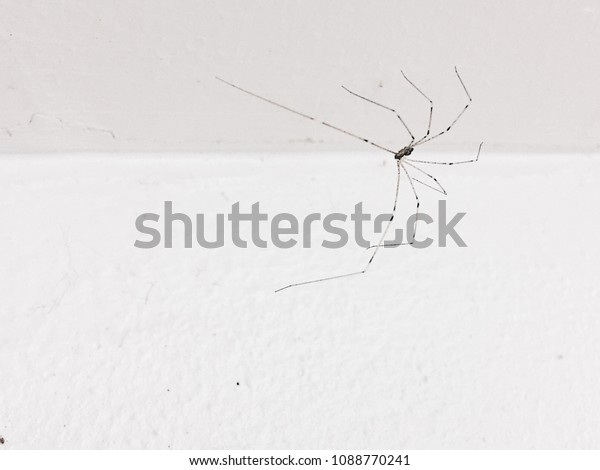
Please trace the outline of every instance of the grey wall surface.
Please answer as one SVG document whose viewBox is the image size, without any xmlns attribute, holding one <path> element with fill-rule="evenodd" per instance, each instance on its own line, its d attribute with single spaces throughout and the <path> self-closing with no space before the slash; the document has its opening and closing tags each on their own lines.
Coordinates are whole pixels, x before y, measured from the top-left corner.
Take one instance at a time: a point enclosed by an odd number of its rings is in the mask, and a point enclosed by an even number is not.
<svg viewBox="0 0 600 470">
<path fill-rule="evenodd" d="M 428 105 L 402 78 L 401 69 L 435 101 L 434 129 L 444 128 L 465 104 L 465 97 L 452 69 L 457 64 L 475 102 L 451 134 L 438 140 L 431 148 L 468 150 L 485 140 L 488 149 L 546 151 L 594 151 L 600 147 L 600 115 L 598 78 L 600 74 L 600 5 L 597 0 L 410 1 L 271 1 L 119 0 L 64 2 L 1 0 L 0 5 L 0 152 L 86 150 L 163 151 L 327 149 L 368 150 L 363 144 L 247 96 L 213 79 L 216 75 L 387 145 L 400 146 L 407 142 L 406 133 L 392 114 L 356 99 L 340 89 L 341 84 L 399 110 L 416 133 L 425 132 Z"/>
</svg>

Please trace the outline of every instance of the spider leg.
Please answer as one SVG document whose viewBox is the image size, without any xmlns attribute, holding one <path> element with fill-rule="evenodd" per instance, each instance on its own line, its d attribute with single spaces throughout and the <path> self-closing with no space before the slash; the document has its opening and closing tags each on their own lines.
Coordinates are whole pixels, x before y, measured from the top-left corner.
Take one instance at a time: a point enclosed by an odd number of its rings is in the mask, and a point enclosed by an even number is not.
<svg viewBox="0 0 600 470">
<path fill-rule="evenodd" d="M 397 164 L 397 175 L 395 192 L 394 201 L 391 218 L 388 222 L 380 240 L 375 250 L 362 270 L 345 274 L 316 279 L 292 284 L 286 286 L 278 289 L 274 292 L 279 292 L 289 288 L 304 285 L 326 281 L 348 277 L 356 275 L 365 274 L 372 263 L 380 247 L 385 245 L 381 245 L 395 216 L 398 198 L 400 180 L 401 170 L 401 165 L 400 160 L 396 160 Z"/>
<path fill-rule="evenodd" d="M 342 85 L 342 88 L 351 94 L 368 102 L 387 110 L 393 112 L 400 121 L 411 137 L 411 141 L 409 145 L 412 145 L 415 140 L 415 138 L 413 134 L 405 122 L 396 110 L 387 106 L 381 104 L 370 99 L 360 95 L 350 90 L 346 87 Z"/>
<path fill-rule="evenodd" d="M 413 163 L 433 164 L 438 165 L 451 165 L 468 163 L 477 162 L 479 158 L 481 149 L 483 144 L 483 142 L 482 141 L 479 145 L 477 155 L 475 159 L 468 160 L 464 161 L 450 162 L 438 162 L 418 160 L 411 159 L 405 158 L 406 161 Z"/>
<path fill-rule="evenodd" d="M 421 145 L 442 135 L 449 131 L 465 112 L 471 104 L 472 99 L 463 81 L 458 72 L 457 67 L 455 67 L 455 71 L 458 78 L 468 98 L 468 102 L 451 124 L 444 130 L 428 138 L 419 141 L 414 145 Z"/>
<path fill-rule="evenodd" d="M 394 247 L 406 245 L 410 245 L 414 244 L 416 236 L 418 218 L 419 214 L 420 202 L 418 194 L 414 186 L 413 179 L 410 175 L 400 160 L 397 160 L 399 168 L 403 170 L 407 177 L 414 195 L 416 203 L 416 207 L 414 227 L 411 241 L 398 243 L 385 243 L 381 244 L 384 239 L 387 232 L 387 228 L 389 228 L 390 221 L 379 242 L 377 245 L 373 245 L 367 248 L 368 249 L 375 248 L 375 254 L 381 246 L 388 247 Z"/>
<path fill-rule="evenodd" d="M 317 122 L 327 127 L 349 136 L 360 140 L 373 146 L 390 153 L 394 154 L 397 153 L 380 145 L 367 139 L 355 134 L 323 121 L 321 121 L 314 117 L 295 110 L 286 106 L 247 90 L 218 77 L 214 77 L 218 80 L 232 87 L 256 98 L 300 116 L 306 119 Z"/>
<path fill-rule="evenodd" d="M 431 126 L 432 122 L 433 108 L 433 101 L 421 90 L 405 75 L 402 70 L 401 73 L 408 83 L 414 87 L 430 104 L 429 118 L 428 123 L 427 131 L 425 135 L 421 139 L 417 140 L 416 145 L 420 143 L 430 135 Z"/>
<path fill-rule="evenodd" d="M 413 180 L 429 188 L 442 194 L 447 195 L 446 191 L 435 177 L 413 164 L 405 160 L 404 159 L 403 164 L 411 167 L 425 175 L 434 182 L 437 187 L 435 187 L 422 181 L 421 181 L 413 176 Z"/>
</svg>

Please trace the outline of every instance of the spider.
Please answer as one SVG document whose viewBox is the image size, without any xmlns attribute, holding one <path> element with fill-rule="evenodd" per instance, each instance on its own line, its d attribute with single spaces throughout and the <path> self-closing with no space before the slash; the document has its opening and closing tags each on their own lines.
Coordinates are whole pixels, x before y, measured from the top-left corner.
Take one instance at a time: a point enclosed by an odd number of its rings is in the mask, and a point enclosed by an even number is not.
<svg viewBox="0 0 600 470">
<path fill-rule="evenodd" d="M 432 100 L 401 71 L 403 77 L 413 88 L 429 102 L 430 109 L 427 130 L 424 136 L 417 139 L 398 112 L 394 109 L 358 94 L 343 86 L 341 87 L 350 94 L 393 113 L 399 120 L 410 136 L 410 143 L 397 151 L 391 150 L 370 140 L 309 115 L 300 112 L 250 91 L 218 77 L 215 78 L 235 89 L 307 119 L 321 124 L 326 127 L 362 141 L 386 152 L 393 154 L 397 167 L 397 175 L 393 207 L 391 216 L 378 243 L 369 247 L 374 250 L 363 269 L 359 271 L 290 284 L 274 291 L 279 292 L 289 288 L 363 274 L 365 274 L 382 246 L 412 245 L 414 242 L 420 205 L 419 197 L 414 182 L 419 183 L 442 194 L 447 195 L 446 191 L 434 176 L 420 168 L 416 164 L 441 165 L 453 165 L 477 162 L 479 158 L 483 141 L 479 145 L 476 157 L 470 160 L 450 162 L 438 162 L 417 160 L 410 158 L 416 147 L 439 137 L 448 132 L 462 116 L 472 103 L 472 99 L 456 67 L 454 67 L 455 73 L 468 99 L 467 103 L 454 120 L 443 130 L 431 136 L 431 127 L 434 107 Z M 398 198 L 401 173 L 406 175 L 415 198 L 416 204 L 416 216 L 411 241 L 392 244 L 383 244 L 385 238 L 395 216 Z M 409 173 L 407 167 L 418 172 L 420 178 L 426 177 L 430 183 L 424 182 Z"/>
</svg>

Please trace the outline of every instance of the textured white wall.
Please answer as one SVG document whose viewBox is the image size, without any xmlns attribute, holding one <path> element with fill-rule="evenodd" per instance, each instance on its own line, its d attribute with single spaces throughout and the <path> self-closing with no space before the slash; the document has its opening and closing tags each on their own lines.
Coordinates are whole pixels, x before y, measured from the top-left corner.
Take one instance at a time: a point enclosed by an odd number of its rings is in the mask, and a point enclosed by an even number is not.
<svg viewBox="0 0 600 470">
<path fill-rule="evenodd" d="M 315 448 L 597 448 L 600 437 L 597 414 L 600 404 L 600 312 L 599 219 L 588 216 L 586 201 L 596 200 L 600 160 L 593 156 L 572 157 L 571 152 L 597 150 L 600 139 L 597 81 L 600 74 L 598 1 L 270 1 L 0 1 L 0 153 L 36 151 L 39 155 L 0 155 L 0 434 L 3 448 Z M 359 200 L 373 215 L 391 210 L 396 169 L 387 154 L 306 151 L 328 149 L 373 150 L 368 146 L 242 94 L 213 79 L 215 74 L 387 145 L 401 145 L 407 137 L 395 116 L 344 93 L 341 84 L 401 109 L 408 123 L 421 133 L 428 117 L 427 103 L 401 78 L 401 68 L 436 101 L 435 129 L 452 120 L 466 100 L 452 69 L 458 64 L 475 102 L 453 133 L 419 153 L 417 159 L 441 158 L 436 150 L 458 150 L 442 157 L 460 161 L 484 139 L 487 148 L 478 164 L 428 168 L 448 190 L 448 213 L 467 212 L 459 231 L 470 247 L 382 250 L 367 275 L 273 293 L 284 284 L 360 270 L 370 255 L 356 245 L 333 251 L 318 247 L 320 231 L 312 249 L 237 249 L 229 241 L 223 249 L 136 249 L 135 217 L 144 212 L 162 213 L 164 200 L 189 215 L 227 213 L 237 200 L 245 211 L 257 200 L 270 215 L 287 211 L 302 219 L 310 212 L 349 212 Z M 416 205 L 411 187 L 403 179 L 394 227 L 399 229 Z M 434 216 L 440 194 L 419 186 L 421 210 Z M 529 159 L 524 151 L 566 150 Z M 73 150 L 106 151 L 90 156 Z M 245 150 L 237 155 L 218 152 L 228 149 Z M 277 150 L 251 156 L 248 151 Z"/>
<path fill-rule="evenodd" d="M 490 148 L 544 150 L 594 150 L 600 145 L 600 117 L 598 77 L 600 73 L 600 10 L 597 0 L 422 1 L 213 1 L 175 0 L 170 2 L 123 0 L 51 2 L 44 1 L 2 0 L 0 18 L 0 152 L 92 149 L 145 151 L 242 149 L 249 150 L 308 148 L 362 149 L 361 144 L 235 92 L 213 79 L 218 75 L 388 144 L 400 145 L 406 138 L 394 117 L 362 103 L 343 92 L 340 83 L 401 109 L 415 129 L 425 124 L 427 107 L 401 78 L 401 68 L 437 102 L 436 122 L 442 127 L 460 108 L 464 99 L 451 67 L 459 65 L 475 101 L 472 109 L 453 135 L 436 144 L 440 148 L 471 148 L 484 139 Z"/>
<path fill-rule="evenodd" d="M 163 214 L 163 200 L 173 200 L 175 209 L 191 215 L 202 211 L 209 221 L 239 200 L 245 213 L 256 200 L 271 215 L 287 211 L 302 219 L 313 211 L 349 213 L 358 200 L 374 213 L 389 212 L 395 174 L 386 156 L 309 153 L 267 156 L 185 156 L 132 158 L 102 155 L 79 158 L 49 155 L 0 158 L 0 435 L 7 441 L 0 449 L 78 449 L 83 448 L 198 449 L 597 449 L 600 438 L 597 413 L 600 408 L 600 312 L 598 218 L 589 217 L 586 202 L 596 199 L 600 160 L 559 155 L 547 155 L 543 165 L 522 155 L 487 155 L 478 163 L 434 170 L 448 192 L 448 213 L 468 212 L 457 228 L 469 248 L 457 248 L 450 239 L 446 248 L 382 250 L 367 274 L 274 293 L 275 289 L 292 282 L 345 273 L 362 268 L 370 255 L 353 243 L 338 251 L 319 247 L 324 232 L 316 222 L 313 249 L 235 248 L 228 234 L 224 249 L 183 248 L 181 231 L 174 249 L 137 250 L 134 218 L 145 211 Z M 415 203 L 404 183 L 395 228 L 402 228 Z M 437 192 L 422 190 L 422 209 L 437 219 Z M 433 225 L 418 232 L 439 241 Z"/>
</svg>

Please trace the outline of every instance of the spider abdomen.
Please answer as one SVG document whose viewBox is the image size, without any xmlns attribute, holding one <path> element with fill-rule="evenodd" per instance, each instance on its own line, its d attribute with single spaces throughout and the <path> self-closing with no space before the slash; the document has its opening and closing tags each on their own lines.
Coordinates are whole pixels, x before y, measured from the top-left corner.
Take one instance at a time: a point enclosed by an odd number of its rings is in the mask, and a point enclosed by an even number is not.
<svg viewBox="0 0 600 470">
<path fill-rule="evenodd" d="M 395 154 L 395 159 L 400 160 L 404 157 L 410 155 L 413 151 L 413 147 L 409 146 L 407 146 L 400 150 Z"/>
</svg>

